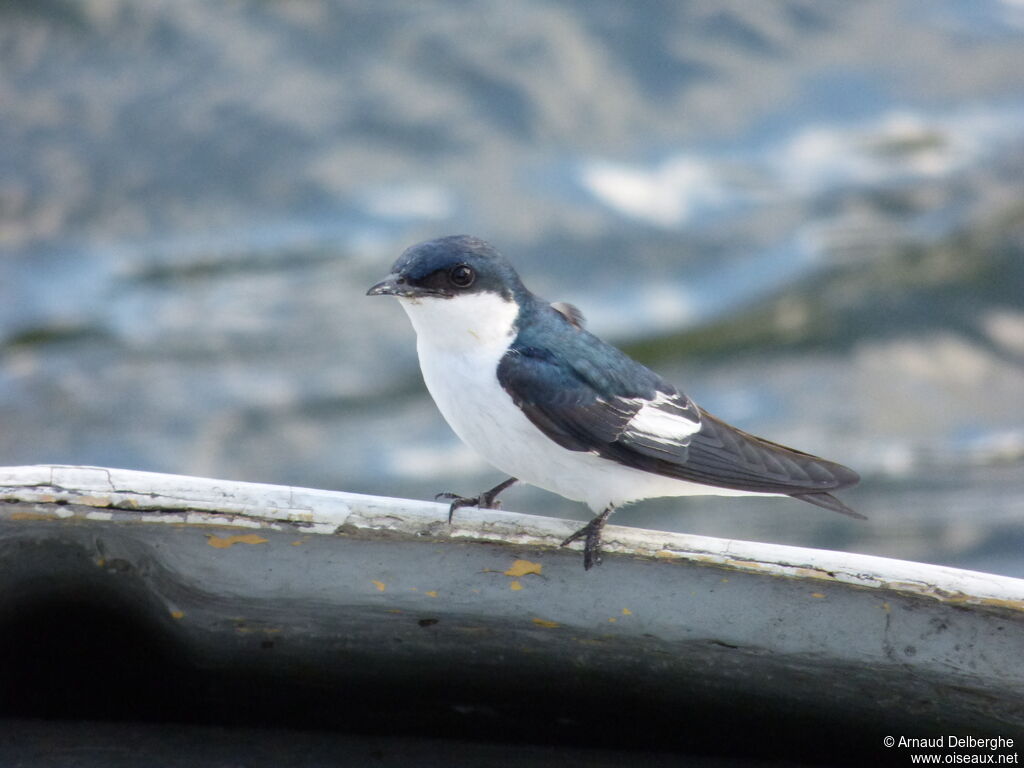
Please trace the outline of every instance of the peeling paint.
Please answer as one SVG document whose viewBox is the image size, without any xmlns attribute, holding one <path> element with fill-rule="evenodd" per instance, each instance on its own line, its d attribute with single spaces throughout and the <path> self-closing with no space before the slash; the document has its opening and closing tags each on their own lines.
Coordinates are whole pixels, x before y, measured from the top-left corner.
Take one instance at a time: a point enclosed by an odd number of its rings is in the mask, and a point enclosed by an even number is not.
<svg viewBox="0 0 1024 768">
<path fill-rule="evenodd" d="M 207 534 L 207 544 L 215 548 L 222 549 L 226 549 L 236 544 L 242 543 L 252 545 L 267 543 L 269 540 L 256 534 L 246 534 L 220 537 L 215 534 Z"/>
</svg>

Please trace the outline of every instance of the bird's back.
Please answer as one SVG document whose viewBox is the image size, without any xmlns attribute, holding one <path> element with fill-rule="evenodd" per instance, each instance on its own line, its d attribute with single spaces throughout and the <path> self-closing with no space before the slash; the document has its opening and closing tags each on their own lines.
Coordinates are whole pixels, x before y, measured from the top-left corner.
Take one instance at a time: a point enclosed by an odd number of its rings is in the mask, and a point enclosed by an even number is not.
<svg viewBox="0 0 1024 768">
<path fill-rule="evenodd" d="M 626 466 L 680 480 L 744 492 L 789 495 L 847 514 L 859 516 L 828 493 L 858 483 L 859 475 L 843 465 L 754 436 L 728 424 L 700 408 L 660 376 L 601 339 L 571 323 L 546 321 L 537 314 L 554 311 L 539 301 L 530 314 L 524 312 L 521 330 L 509 354 L 518 358 L 507 362 L 504 385 L 535 424 L 562 446 L 572 450 L 591 451 Z M 693 428 L 683 419 L 678 440 L 644 439 L 630 428 L 642 402 L 660 401 L 671 397 L 679 410 L 692 409 Z"/>
</svg>

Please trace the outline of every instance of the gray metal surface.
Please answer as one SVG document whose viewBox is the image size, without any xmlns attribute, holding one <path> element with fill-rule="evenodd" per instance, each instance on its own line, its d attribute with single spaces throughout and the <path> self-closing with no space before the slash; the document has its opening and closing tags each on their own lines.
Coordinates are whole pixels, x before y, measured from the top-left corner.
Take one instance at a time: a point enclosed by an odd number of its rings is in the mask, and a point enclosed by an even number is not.
<svg viewBox="0 0 1024 768">
<path fill-rule="evenodd" d="M 397 729 L 419 734 L 450 727 L 449 718 L 486 737 L 558 739 L 558 733 L 630 744 L 629 733 L 672 747 L 694 743 L 707 751 L 709 730 L 750 732 L 759 722 L 808 743 L 846 734 L 852 745 L 875 749 L 885 733 L 971 732 L 1006 736 L 1024 734 L 1024 582 L 1004 577 L 864 556 L 610 527 L 605 563 L 585 573 L 578 552 L 557 548 L 572 522 L 494 511 L 460 510 L 450 528 L 441 504 L 95 468 L 47 467 L 0 468 L 0 652 L 7 683 L 25 692 L 23 708 L 7 703 L 5 716 L 78 716 L 84 710 L 123 712 L 99 695 L 65 703 L 66 711 L 31 693 L 34 673 L 56 667 L 70 671 L 96 654 L 110 662 L 126 655 L 131 663 L 117 674 L 145 689 L 147 675 L 158 682 L 139 699 L 143 717 L 162 718 L 160 685 L 174 718 L 265 723 L 283 722 L 374 731 L 390 718 Z M 75 683 L 103 686 L 104 672 L 95 670 Z"/>
</svg>

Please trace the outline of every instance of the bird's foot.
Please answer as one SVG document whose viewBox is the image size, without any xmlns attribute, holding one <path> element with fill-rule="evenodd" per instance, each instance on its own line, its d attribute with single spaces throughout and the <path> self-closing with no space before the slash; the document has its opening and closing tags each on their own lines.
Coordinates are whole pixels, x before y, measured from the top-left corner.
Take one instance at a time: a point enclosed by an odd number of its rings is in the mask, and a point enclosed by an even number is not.
<svg viewBox="0 0 1024 768">
<path fill-rule="evenodd" d="M 595 565 L 599 565 L 603 562 L 601 554 L 602 531 L 608 518 L 614 508 L 610 506 L 599 515 L 594 518 L 588 523 L 561 542 L 560 546 L 564 547 L 580 538 L 584 538 L 584 570 L 589 570 Z"/>
<path fill-rule="evenodd" d="M 509 479 L 475 497 L 466 497 L 450 492 L 436 493 L 435 500 L 447 500 L 451 502 L 449 507 L 448 522 L 451 524 L 455 510 L 461 507 L 476 507 L 482 509 L 499 509 L 502 503 L 495 498 L 503 491 L 516 482 L 516 478 Z"/>
</svg>

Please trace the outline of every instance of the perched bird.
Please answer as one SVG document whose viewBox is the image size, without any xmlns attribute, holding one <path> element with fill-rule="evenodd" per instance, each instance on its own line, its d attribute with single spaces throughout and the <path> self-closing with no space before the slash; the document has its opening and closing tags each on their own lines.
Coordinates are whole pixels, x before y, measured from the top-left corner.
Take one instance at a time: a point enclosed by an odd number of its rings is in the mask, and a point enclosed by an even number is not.
<svg viewBox="0 0 1024 768">
<path fill-rule="evenodd" d="M 584 329 L 582 316 L 572 305 L 548 303 L 528 291 L 509 262 L 486 241 L 460 234 L 413 245 L 400 256 L 386 279 L 370 288 L 367 294 L 397 296 L 417 333 L 417 349 L 424 381 L 438 408 L 458 436 L 510 479 L 475 497 L 437 494 L 451 501 L 448 521 L 460 506 L 494 507 L 497 495 L 519 480 L 587 504 L 597 516 L 561 544 L 584 538 L 584 568 L 600 563 L 601 531 L 614 508 L 645 498 L 702 495 L 790 496 L 858 519 L 862 517 L 830 493 L 858 482 L 858 474 L 844 466 L 750 435 L 709 414 L 664 379 Z"/>
</svg>

